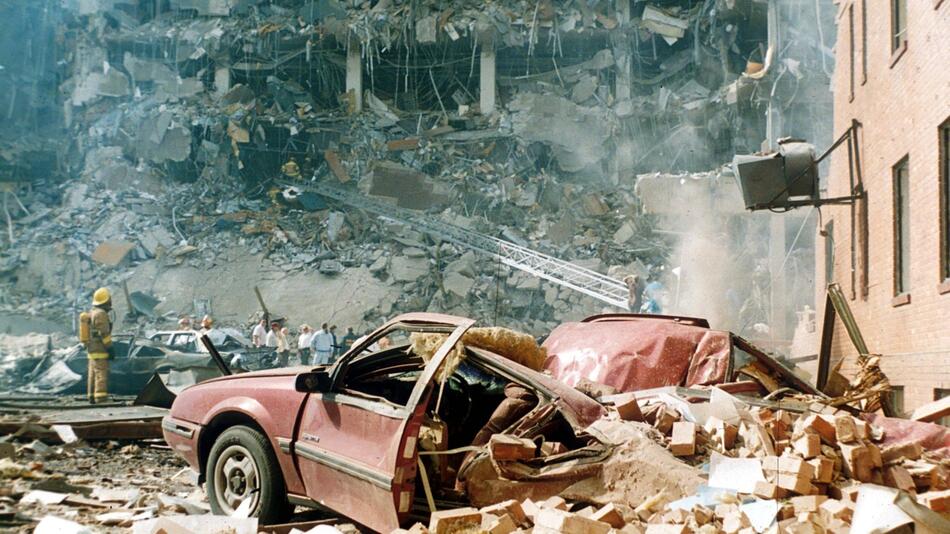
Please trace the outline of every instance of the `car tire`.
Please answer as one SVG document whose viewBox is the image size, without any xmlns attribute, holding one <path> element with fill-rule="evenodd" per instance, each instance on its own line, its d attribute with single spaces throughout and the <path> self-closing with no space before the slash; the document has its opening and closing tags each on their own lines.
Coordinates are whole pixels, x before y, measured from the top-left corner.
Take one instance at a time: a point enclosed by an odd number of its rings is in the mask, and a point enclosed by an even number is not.
<svg viewBox="0 0 950 534">
<path fill-rule="evenodd" d="M 246 426 L 234 426 L 223 432 L 213 444 L 205 467 L 206 491 L 212 512 L 217 515 L 233 515 L 245 500 L 252 498 L 249 516 L 258 518 L 261 524 L 278 524 L 291 516 L 292 508 L 288 501 L 282 473 L 273 450 L 265 436 L 258 431 Z"/>
</svg>

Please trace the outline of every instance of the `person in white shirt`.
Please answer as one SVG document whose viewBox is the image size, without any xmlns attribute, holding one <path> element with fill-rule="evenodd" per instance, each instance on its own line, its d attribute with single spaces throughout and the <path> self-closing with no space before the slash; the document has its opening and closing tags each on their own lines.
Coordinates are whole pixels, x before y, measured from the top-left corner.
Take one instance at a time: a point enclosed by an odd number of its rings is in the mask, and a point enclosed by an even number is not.
<svg viewBox="0 0 950 534">
<path fill-rule="evenodd" d="M 252 344 L 256 347 L 260 347 L 264 346 L 265 342 L 265 338 L 267 333 L 266 322 L 264 319 L 261 319 L 254 327 L 251 334 Z"/>
<path fill-rule="evenodd" d="M 278 346 L 278 341 L 277 332 L 280 328 L 279 323 L 273 322 L 270 329 L 267 333 L 265 337 L 265 346 L 269 348 L 274 348 L 275 350 Z"/>
<path fill-rule="evenodd" d="M 327 323 L 323 323 L 320 330 L 312 336 L 310 345 L 314 356 L 314 365 L 325 365 L 329 364 L 333 353 L 334 340 L 333 335 L 329 332 Z"/>
<path fill-rule="evenodd" d="M 309 365 L 310 361 L 310 346 L 313 333 L 311 327 L 307 324 L 303 324 L 300 329 L 297 346 L 298 356 L 302 365 Z"/>
</svg>

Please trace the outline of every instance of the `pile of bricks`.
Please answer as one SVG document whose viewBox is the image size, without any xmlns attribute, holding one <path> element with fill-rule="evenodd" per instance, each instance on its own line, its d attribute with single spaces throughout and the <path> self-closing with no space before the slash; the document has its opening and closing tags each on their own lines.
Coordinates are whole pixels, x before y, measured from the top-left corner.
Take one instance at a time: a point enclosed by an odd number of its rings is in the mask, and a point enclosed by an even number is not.
<svg viewBox="0 0 950 534">
<path fill-rule="evenodd" d="M 745 481 L 752 491 L 733 493 L 715 503 L 695 504 L 690 508 L 670 507 L 671 500 L 662 493 L 640 503 L 613 503 L 597 507 L 553 497 L 541 502 L 511 500 L 480 509 L 466 508 L 433 512 L 428 528 L 421 523 L 404 532 L 442 534 L 476 532 L 507 534 L 516 532 L 598 534 L 625 532 L 653 534 L 704 533 L 752 534 L 756 532 L 793 533 L 848 533 L 851 527 L 860 487 L 866 483 L 902 490 L 944 519 L 950 519 L 950 481 L 947 461 L 928 456 L 918 443 L 881 448 L 882 432 L 849 413 L 815 405 L 812 412 L 799 415 L 788 411 L 756 408 L 741 412 L 738 425 L 710 416 L 702 426 L 685 420 L 675 408 L 661 403 L 641 406 L 618 406 L 618 417 L 651 425 L 662 434 L 671 454 L 698 466 L 710 460 L 710 455 L 757 461 L 764 479 Z M 534 456 L 533 442 L 497 435 L 492 441 L 493 455 L 510 459 L 528 459 Z M 755 520 L 742 503 L 772 501 L 777 511 L 768 529 L 754 529 Z"/>
<path fill-rule="evenodd" d="M 493 534 L 506 534 L 518 532 L 530 532 L 538 534 L 570 533 L 585 534 L 606 534 L 610 532 L 625 532 L 640 533 L 645 532 L 634 510 L 622 505 L 610 504 L 597 508 L 591 506 L 575 507 L 577 511 L 571 511 L 571 505 L 561 497 L 552 497 L 539 503 L 528 499 L 522 501 L 510 500 L 482 508 L 463 508 L 433 512 L 428 528 L 419 523 L 409 529 L 394 532 L 420 534 L 428 533 L 437 534 L 484 533 Z"/>
</svg>

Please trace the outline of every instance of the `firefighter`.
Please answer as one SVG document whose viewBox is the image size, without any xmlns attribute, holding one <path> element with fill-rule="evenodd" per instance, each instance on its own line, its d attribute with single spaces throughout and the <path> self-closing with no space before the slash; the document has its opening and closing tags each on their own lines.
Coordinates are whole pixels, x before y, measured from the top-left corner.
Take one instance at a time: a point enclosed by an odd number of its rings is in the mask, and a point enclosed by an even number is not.
<svg viewBox="0 0 950 534">
<path fill-rule="evenodd" d="M 94 292 L 91 310 L 80 315 L 80 340 L 86 347 L 88 362 L 87 391 L 89 402 L 94 403 L 106 401 L 108 397 L 108 385 L 109 361 L 113 354 L 113 349 L 111 336 L 113 320 L 110 316 L 112 309 L 111 296 L 109 290 L 105 288 L 99 288 Z"/>
</svg>

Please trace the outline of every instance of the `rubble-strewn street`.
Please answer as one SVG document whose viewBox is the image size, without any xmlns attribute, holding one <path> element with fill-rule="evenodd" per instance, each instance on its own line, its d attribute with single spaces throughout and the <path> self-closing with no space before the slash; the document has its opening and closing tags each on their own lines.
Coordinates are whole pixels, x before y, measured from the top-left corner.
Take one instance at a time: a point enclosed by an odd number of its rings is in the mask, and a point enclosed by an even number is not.
<svg viewBox="0 0 950 534">
<path fill-rule="evenodd" d="M 324 534 L 366 532 L 533 534 L 782 534 L 950 532 L 950 334 L 943 325 L 950 296 L 950 3 L 889 0 L 889 4 L 832 0 L 0 0 L 0 530 L 36 534 Z"/>
</svg>

